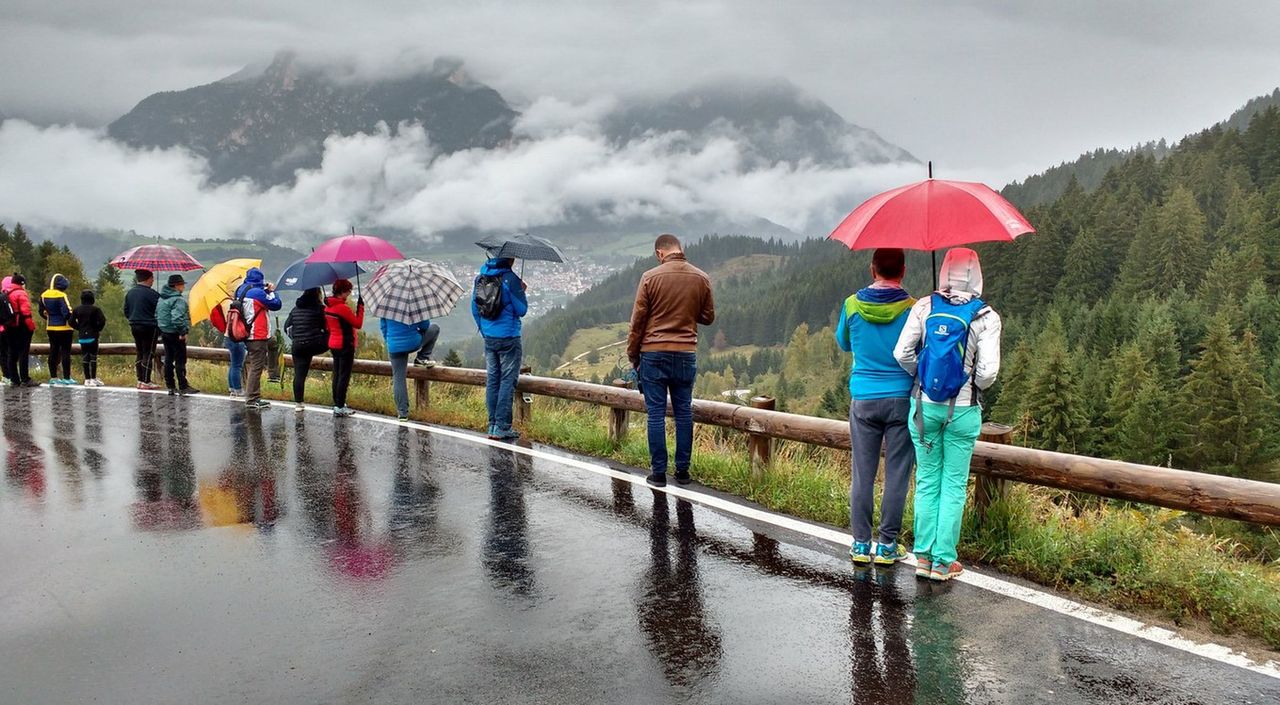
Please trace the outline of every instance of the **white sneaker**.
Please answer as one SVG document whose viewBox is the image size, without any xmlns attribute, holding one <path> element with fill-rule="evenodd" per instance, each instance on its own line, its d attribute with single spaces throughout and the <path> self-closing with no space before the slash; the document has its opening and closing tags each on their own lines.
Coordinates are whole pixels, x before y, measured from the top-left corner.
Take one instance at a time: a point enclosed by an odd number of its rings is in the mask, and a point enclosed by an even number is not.
<svg viewBox="0 0 1280 705">
<path fill-rule="evenodd" d="M 295 412 L 300 412 L 298 413 L 304 412 L 306 407 L 304 403 L 299 402 L 295 404 Z"/>
</svg>

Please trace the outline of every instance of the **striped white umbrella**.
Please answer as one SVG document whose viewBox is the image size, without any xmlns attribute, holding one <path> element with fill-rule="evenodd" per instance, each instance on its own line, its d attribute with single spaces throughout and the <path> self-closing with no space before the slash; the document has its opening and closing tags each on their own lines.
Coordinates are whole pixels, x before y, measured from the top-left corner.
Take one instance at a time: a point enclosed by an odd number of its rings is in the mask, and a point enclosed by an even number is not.
<svg viewBox="0 0 1280 705">
<path fill-rule="evenodd" d="M 380 268 L 362 292 L 366 299 L 369 312 L 376 316 L 411 325 L 422 321 L 447 315 L 466 291 L 449 270 L 441 264 L 414 259 L 408 259 L 385 265 Z"/>
</svg>

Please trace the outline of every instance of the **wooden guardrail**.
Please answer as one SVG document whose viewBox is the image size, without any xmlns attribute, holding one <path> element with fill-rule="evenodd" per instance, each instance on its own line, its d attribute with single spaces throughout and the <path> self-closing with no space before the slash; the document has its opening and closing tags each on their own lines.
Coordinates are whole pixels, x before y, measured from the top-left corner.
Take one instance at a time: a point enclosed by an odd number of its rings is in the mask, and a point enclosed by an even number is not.
<svg viewBox="0 0 1280 705">
<path fill-rule="evenodd" d="M 1280 526 L 1280 484 L 1059 453 L 983 440 L 976 443 L 971 470 L 983 478 L 982 496 L 989 497 L 1001 480 L 1021 482 L 1266 525 Z M 694 422 L 742 431 L 755 439 L 784 440 L 847 450 L 851 447 L 847 422 L 695 398 L 693 408 Z M 522 374 L 517 385 L 517 392 L 592 404 L 614 410 L 609 419 L 612 437 L 620 441 L 626 430 L 625 412 L 646 410 L 641 393 L 621 387 Z M 431 368 L 409 367 L 407 375 L 414 380 L 420 408 L 428 402 L 430 382 L 483 386 L 486 378 L 485 370 L 438 366 Z M 353 366 L 354 373 L 390 377 L 390 362 L 358 359 Z M 229 351 L 221 348 L 189 347 L 189 360 L 229 361 Z M 102 344 L 100 355 L 134 355 L 133 344 Z M 771 456 L 771 447 L 752 441 L 753 463 L 766 464 Z M 327 356 L 313 359 L 312 369 L 332 370 L 332 361 Z M 47 354 L 47 345 L 33 345 L 32 354 Z M 291 366 L 291 356 L 285 355 L 285 366 Z"/>
</svg>

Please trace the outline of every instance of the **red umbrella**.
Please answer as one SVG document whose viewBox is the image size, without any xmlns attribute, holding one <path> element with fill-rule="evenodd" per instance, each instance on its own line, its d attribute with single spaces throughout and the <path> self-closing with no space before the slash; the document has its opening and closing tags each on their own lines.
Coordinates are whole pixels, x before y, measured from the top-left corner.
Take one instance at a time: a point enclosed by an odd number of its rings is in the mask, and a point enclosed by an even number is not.
<svg viewBox="0 0 1280 705">
<path fill-rule="evenodd" d="M 855 249 L 890 247 L 930 251 L 979 242 L 1010 241 L 1021 235 L 1034 232 L 1034 228 L 1016 208 L 996 192 L 981 183 L 938 180 L 930 179 L 896 188 L 873 197 L 853 210 L 828 237 Z"/>
<path fill-rule="evenodd" d="M 181 272 L 202 269 L 202 265 L 191 255 L 176 246 L 149 244 L 130 249 L 109 261 L 109 265 L 122 270 L 148 269 L 154 271 Z"/>
</svg>

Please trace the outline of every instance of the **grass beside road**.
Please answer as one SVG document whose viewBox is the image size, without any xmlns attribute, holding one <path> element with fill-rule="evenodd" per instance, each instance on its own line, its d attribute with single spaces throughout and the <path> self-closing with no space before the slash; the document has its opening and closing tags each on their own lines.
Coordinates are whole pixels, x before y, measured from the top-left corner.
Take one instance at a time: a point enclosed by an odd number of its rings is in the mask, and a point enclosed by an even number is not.
<svg viewBox="0 0 1280 705">
<path fill-rule="evenodd" d="M 1175 511 L 1116 502 L 1080 502 L 1069 493 L 1012 483 L 1005 498 L 995 503 L 981 528 L 968 513 L 961 542 L 961 556 L 1115 608 L 1156 615 L 1182 625 L 1255 638 L 1280 651 L 1280 543 L 1276 533 L 1225 520 L 1210 520 Z M 705 484 L 799 518 L 848 527 L 848 453 L 788 443 L 778 445 L 776 466 L 759 483 L 751 480 L 744 439 L 740 434 L 700 425 L 695 435 L 694 478 Z M 528 439 L 644 468 L 648 462 L 643 420 L 635 413 L 626 442 L 616 445 L 608 440 L 604 408 L 538 397 L 527 435 Z M 430 410 L 412 412 L 414 420 L 482 431 L 487 423 L 481 389 L 433 383 Z M 356 375 L 348 398 L 351 407 L 394 416 L 389 379 Z M 194 361 L 190 370 L 191 384 L 208 392 L 226 393 L 226 367 Z M 132 385 L 132 368 L 121 359 L 109 358 L 100 375 L 111 385 Z M 306 389 L 309 404 L 329 405 L 328 375 L 314 372 Z M 291 387 L 263 384 L 264 397 L 291 401 Z M 909 501 L 904 525 L 910 534 L 911 509 Z"/>
</svg>

